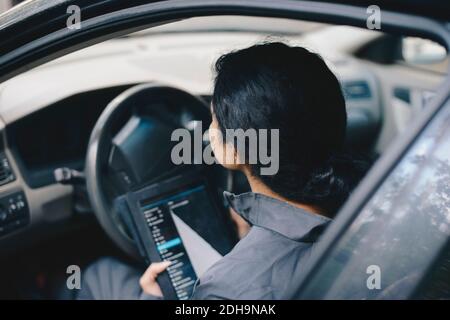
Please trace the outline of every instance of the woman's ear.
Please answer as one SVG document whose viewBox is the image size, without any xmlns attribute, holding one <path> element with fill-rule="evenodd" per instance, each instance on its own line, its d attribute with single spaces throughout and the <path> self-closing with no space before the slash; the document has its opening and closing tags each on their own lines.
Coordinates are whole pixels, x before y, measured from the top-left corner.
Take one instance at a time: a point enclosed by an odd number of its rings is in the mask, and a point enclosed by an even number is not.
<svg viewBox="0 0 450 320">
<path fill-rule="evenodd" d="M 219 164 L 230 170 L 241 170 L 243 165 L 239 160 L 237 152 L 232 143 L 227 143 L 224 138 L 222 132 L 219 127 L 217 120 L 212 113 L 212 121 L 209 130 L 209 138 L 211 146 L 215 157 Z"/>
<path fill-rule="evenodd" d="M 225 143 L 224 146 L 225 158 L 225 162 L 224 167 L 231 170 L 241 170 L 242 172 L 243 167 L 245 164 L 245 162 L 242 162 L 236 149 L 232 143 Z"/>
</svg>

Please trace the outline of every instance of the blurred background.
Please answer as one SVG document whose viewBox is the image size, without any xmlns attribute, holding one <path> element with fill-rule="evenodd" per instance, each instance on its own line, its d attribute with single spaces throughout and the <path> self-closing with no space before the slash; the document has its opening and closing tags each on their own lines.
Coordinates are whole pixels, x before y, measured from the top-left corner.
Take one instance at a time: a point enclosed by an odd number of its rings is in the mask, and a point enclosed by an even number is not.
<svg viewBox="0 0 450 320">
<path fill-rule="evenodd" d="M 8 10 L 12 7 L 20 3 L 26 1 L 24 0 L 0 0 L 0 13 L 2 13 Z"/>
</svg>

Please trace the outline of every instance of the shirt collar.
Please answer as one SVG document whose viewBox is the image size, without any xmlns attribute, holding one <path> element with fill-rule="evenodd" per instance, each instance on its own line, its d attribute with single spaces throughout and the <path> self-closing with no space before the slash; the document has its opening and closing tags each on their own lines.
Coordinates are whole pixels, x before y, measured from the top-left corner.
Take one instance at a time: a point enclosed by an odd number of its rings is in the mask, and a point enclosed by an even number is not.
<svg viewBox="0 0 450 320">
<path fill-rule="evenodd" d="M 295 241 L 304 242 L 315 242 L 325 228 L 331 220 L 326 217 L 311 213 L 282 201 L 261 194 L 250 192 L 238 195 L 225 191 L 224 196 L 231 207 L 248 222 L 253 225 L 268 229 L 276 232 Z"/>
</svg>

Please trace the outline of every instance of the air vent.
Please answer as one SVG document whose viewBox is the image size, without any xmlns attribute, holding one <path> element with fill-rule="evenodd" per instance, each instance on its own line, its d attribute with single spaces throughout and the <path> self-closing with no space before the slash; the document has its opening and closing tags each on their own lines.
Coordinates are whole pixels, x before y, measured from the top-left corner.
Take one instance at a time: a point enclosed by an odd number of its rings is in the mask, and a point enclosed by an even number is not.
<svg viewBox="0 0 450 320">
<path fill-rule="evenodd" d="M 14 180 L 15 178 L 14 174 L 13 173 L 8 160 L 5 153 L 0 151 L 0 186 L 8 183 Z"/>
<path fill-rule="evenodd" d="M 345 98 L 350 100 L 357 99 L 367 99 L 371 98 L 371 92 L 368 84 L 366 81 L 360 80 L 362 81 L 349 81 L 344 83 L 343 85 L 343 89 Z"/>
</svg>

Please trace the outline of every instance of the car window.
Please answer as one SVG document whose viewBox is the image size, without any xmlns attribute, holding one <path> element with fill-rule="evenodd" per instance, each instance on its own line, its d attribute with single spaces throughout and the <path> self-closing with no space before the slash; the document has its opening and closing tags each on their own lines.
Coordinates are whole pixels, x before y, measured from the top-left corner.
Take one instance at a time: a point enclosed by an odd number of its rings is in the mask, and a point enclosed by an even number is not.
<svg viewBox="0 0 450 320">
<path fill-rule="evenodd" d="M 441 251 L 440 255 L 435 261 L 432 267 L 421 282 L 420 287 L 419 285 L 412 297 L 414 299 L 450 299 L 450 244 L 448 241 L 447 244 Z"/>
<path fill-rule="evenodd" d="M 416 141 L 351 224 L 343 235 L 335 244 L 306 285 L 303 296 L 310 298 L 347 299 L 401 299 L 411 297 L 416 289 L 415 297 L 449 298 L 448 284 L 450 276 L 448 248 L 450 229 L 450 104 L 447 103 Z M 441 283 L 447 283 L 445 288 Z"/>
<path fill-rule="evenodd" d="M 402 45 L 401 60 L 408 65 L 438 72 L 446 73 L 448 66 L 448 59 L 447 50 L 442 46 L 437 43 L 427 39 L 412 37 L 404 37 L 402 40 Z"/>
</svg>

